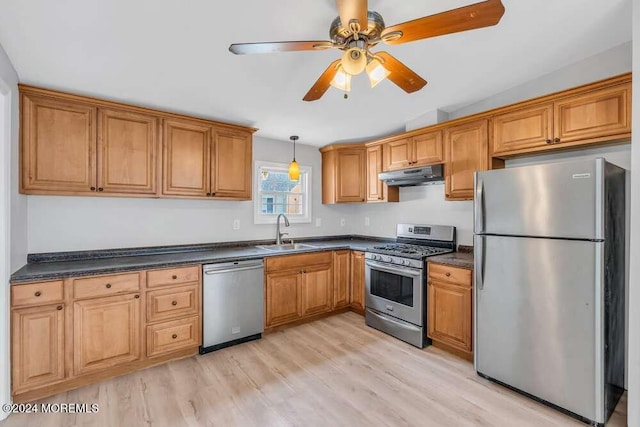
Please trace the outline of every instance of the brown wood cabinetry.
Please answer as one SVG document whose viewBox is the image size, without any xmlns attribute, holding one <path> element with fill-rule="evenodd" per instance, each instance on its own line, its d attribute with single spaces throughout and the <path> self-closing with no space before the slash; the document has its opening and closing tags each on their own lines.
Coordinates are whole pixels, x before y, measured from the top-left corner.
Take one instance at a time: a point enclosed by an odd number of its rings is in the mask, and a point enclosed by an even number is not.
<svg viewBox="0 0 640 427">
<path fill-rule="evenodd" d="M 351 251 L 351 283 L 350 302 L 351 308 L 364 315 L 365 303 L 365 256 L 364 252 L 358 251 Z"/>
<path fill-rule="evenodd" d="M 200 265 L 168 269 L 79 278 L 39 283 L 11 285 L 13 399 L 17 402 L 32 400 L 48 396 L 100 380 L 177 358 L 195 354 L 200 344 L 201 305 L 200 300 L 201 286 Z M 147 290 L 145 276 L 154 287 Z"/>
<path fill-rule="evenodd" d="M 482 119 L 459 124 L 445 129 L 445 193 L 447 200 L 468 200 L 473 199 L 474 179 L 472 174 L 476 171 L 483 171 L 489 169 L 488 130 L 488 123 L 487 119 Z"/>
<path fill-rule="evenodd" d="M 443 344 L 448 348 L 452 349 L 462 356 L 471 359 L 473 354 L 472 331 L 472 288 L 471 271 L 464 269 L 429 262 L 428 267 L 428 318 L 427 322 L 428 328 L 428 335 L 434 342 Z"/>
<path fill-rule="evenodd" d="M 377 145 L 366 148 L 366 174 L 367 182 L 366 186 L 367 202 L 399 202 L 399 187 L 389 187 L 381 181 L 379 180 L 378 176 L 383 170 L 383 145 Z"/>
<path fill-rule="evenodd" d="M 442 132 L 437 130 L 388 142 L 383 145 L 384 159 L 383 169 L 386 171 L 443 163 L 443 151 Z"/>
<path fill-rule="evenodd" d="M 366 164 L 365 160 L 366 152 L 364 146 L 334 146 L 326 150 L 321 150 L 322 154 L 322 202 L 326 204 L 359 202 L 366 202 Z"/>
<path fill-rule="evenodd" d="M 302 304 L 301 281 L 300 279 L 301 271 L 295 269 L 282 272 L 267 272 L 266 276 L 265 303 L 265 327 L 270 327 L 286 323 L 297 320 L 302 317 Z"/>
<path fill-rule="evenodd" d="M 34 388 L 52 385 L 64 380 L 65 376 L 65 316 L 64 303 L 44 306 L 16 309 L 12 310 L 12 384 L 14 393 L 19 393 Z"/>
<path fill-rule="evenodd" d="M 553 103 L 546 103 L 548 104 L 536 105 L 519 110 L 508 112 L 492 117 L 492 132 L 493 154 L 496 155 L 507 152 L 528 149 L 536 147 L 544 147 L 553 143 Z"/>
<path fill-rule="evenodd" d="M 245 200 L 251 198 L 252 162 L 252 129 L 199 119 L 112 102 L 57 92 L 21 85 L 21 176 L 20 191 L 25 194 L 39 194 L 88 196 L 95 195 L 130 197 L 210 197 Z"/>
<path fill-rule="evenodd" d="M 302 313 L 303 317 L 319 314 L 331 311 L 333 299 L 333 276 L 331 263 L 306 267 L 303 267 L 301 274 L 302 304 Z"/>
<path fill-rule="evenodd" d="M 334 285 L 333 300 L 332 308 L 340 308 L 349 306 L 350 302 L 351 280 L 351 250 L 342 250 L 340 251 L 335 251 L 333 258 L 333 268 L 334 276 L 333 281 Z"/>
</svg>

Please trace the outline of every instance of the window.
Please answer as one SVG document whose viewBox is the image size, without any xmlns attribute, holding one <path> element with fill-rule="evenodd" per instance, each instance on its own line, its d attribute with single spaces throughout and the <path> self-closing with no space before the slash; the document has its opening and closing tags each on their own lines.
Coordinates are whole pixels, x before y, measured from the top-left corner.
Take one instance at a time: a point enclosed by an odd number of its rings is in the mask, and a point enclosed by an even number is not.
<svg viewBox="0 0 640 427">
<path fill-rule="evenodd" d="M 254 180 L 256 187 L 254 202 L 254 224 L 275 224 L 278 215 L 282 213 L 286 215 L 290 222 L 297 223 L 311 223 L 311 215 L 310 191 L 311 185 L 311 168 L 306 166 L 300 166 L 301 173 L 299 181 L 290 181 L 288 174 L 288 164 L 274 163 L 258 161 L 255 165 L 255 171 L 256 175 Z"/>
</svg>

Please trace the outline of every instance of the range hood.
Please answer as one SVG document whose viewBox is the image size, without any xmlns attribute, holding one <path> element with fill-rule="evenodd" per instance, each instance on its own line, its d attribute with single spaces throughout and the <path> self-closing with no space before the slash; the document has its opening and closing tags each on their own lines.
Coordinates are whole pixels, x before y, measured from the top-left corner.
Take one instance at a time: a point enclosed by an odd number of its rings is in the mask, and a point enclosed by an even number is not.
<svg viewBox="0 0 640 427">
<path fill-rule="evenodd" d="M 389 186 L 395 186 L 400 187 L 426 185 L 441 183 L 444 181 L 443 170 L 443 165 L 441 164 L 428 166 L 385 172 L 379 174 L 379 179 Z"/>
</svg>

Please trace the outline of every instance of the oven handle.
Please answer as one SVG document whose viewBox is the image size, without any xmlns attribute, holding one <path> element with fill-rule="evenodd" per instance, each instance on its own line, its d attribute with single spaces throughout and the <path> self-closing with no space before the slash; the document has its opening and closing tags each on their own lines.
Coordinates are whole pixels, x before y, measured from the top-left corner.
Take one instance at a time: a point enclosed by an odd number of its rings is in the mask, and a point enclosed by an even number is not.
<svg viewBox="0 0 640 427">
<path fill-rule="evenodd" d="M 400 322 L 392 318 L 375 312 L 369 309 L 367 309 L 367 313 L 377 317 L 382 320 L 393 324 L 404 329 L 406 329 L 414 331 L 421 331 L 421 329 L 417 327 L 412 325 L 408 325 L 402 322 Z"/>
<path fill-rule="evenodd" d="M 412 268 L 412 267 L 399 268 L 395 268 L 387 266 L 387 265 L 368 260 L 366 262 L 366 266 L 372 267 L 376 269 L 394 274 L 414 276 L 417 277 L 422 275 L 422 270 Z"/>
</svg>

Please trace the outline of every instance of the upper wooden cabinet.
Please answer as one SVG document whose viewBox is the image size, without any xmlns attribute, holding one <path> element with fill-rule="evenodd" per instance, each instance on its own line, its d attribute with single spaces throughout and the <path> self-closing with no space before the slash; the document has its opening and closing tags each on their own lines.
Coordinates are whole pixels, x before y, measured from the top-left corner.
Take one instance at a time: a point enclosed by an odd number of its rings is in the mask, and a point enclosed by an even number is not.
<svg viewBox="0 0 640 427">
<path fill-rule="evenodd" d="M 631 137 L 631 83 L 625 83 L 560 98 L 554 101 L 529 106 L 525 108 L 507 111 L 492 117 L 492 148 L 494 156 L 507 156 L 559 149 L 627 138 Z"/>
<path fill-rule="evenodd" d="M 96 190 L 97 185 L 96 162 L 96 144 L 97 108 L 87 104 L 24 93 L 21 98 L 22 143 L 21 148 L 21 192 L 31 194 L 52 192 L 67 193 L 89 193 Z"/>
<path fill-rule="evenodd" d="M 365 158 L 366 152 L 364 146 L 334 146 L 327 149 L 321 149 L 322 155 L 322 203 L 327 204 L 357 202 L 366 202 L 366 169 Z"/>
<path fill-rule="evenodd" d="M 436 164 L 443 162 L 443 149 L 442 132 L 438 130 L 417 135 L 388 142 L 383 145 L 383 151 L 384 159 L 383 170 L 387 171 Z"/>
<path fill-rule="evenodd" d="M 252 133 L 254 129 L 239 127 L 101 100 L 45 90 L 21 85 L 21 178 L 20 191 L 25 194 L 96 195 L 132 197 L 210 197 L 245 200 L 251 198 L 252 160 Z"/>
<path fill-rule="evenodd" d="M 389 187 L 379 180 L 378 176 L 383 170 L 383 150 L 382 145 L 379 145 L 366 148 L 366 196 L 367 202 L 399 202 L 399 187 Z"/>
<path fill-rule="evenodd" d="M 473 199 L 474 181 L 473 175 L 475 171 L 481 171 L 489 169 L 488 128 L 488 120 L 483 119 L 471 121 L 447 128 L 445 132 L 445 193 L 447 200 L 466 200 Z"/>
</svg>

